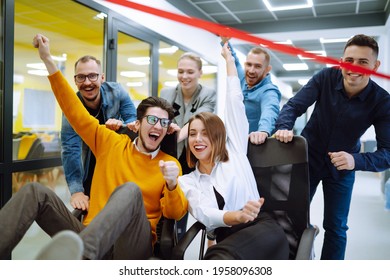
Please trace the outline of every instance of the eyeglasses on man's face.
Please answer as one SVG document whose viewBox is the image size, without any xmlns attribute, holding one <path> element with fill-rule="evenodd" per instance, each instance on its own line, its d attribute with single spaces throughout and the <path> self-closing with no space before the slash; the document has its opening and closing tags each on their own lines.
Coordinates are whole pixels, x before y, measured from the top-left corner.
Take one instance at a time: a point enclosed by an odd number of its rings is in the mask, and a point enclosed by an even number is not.
<svg viewBox="0 0 390 280">
<path fill-rule="evenodd" d="M 155 125 L 159 120 L 162 128 L 168 128 L 172 121 L 166 118 L 160 118 L 156 116 L 151 115 L 147 115 L 143 118 L 146 118 L 147 122 L 151 125 Z"/>
<path fill-rule="evenodd" d="M 99 74 L 97 73 L 89 73 L 88 75 L 80 74 L 78 74 L 74 76 L 75 80 L 77 83 L 81 83 L 85 81 L 87 77 L 90 82 L 94 82 L 98 80 Z"/>
</svg>

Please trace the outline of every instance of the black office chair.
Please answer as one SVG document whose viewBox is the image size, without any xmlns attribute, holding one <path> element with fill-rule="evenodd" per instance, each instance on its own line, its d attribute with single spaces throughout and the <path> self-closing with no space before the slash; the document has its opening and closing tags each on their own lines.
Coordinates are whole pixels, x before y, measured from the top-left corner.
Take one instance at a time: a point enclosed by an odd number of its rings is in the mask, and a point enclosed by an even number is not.
<svg viewBox="0 0 390 280">
<path fill-rule="evenodd" d="M 36 182 L 42 177 L 46 178 L 47 182 L 46 185 L 51 188 L 54 188 L 53 181 L 53 173 L 52 175 L 53 168 L 42 168 L 44 169 L 32 170 L 24 171 L 17 174 L 16 179 L 16 185 L 13 191 L 17 191 L 28 182 Z M 40 138 L 36 138 L 32 144 L 24 160 L 28 160 L 39 159 L 43 157 L 44 153 L 44 146 Z"/>
<path fill-rule="evenodd" d="M 177 243 L 178 237 L 177 238 L 176 221 L 168 218 L 162 217 L 159 222 L 156 229 L 157 241 L 154 247 L 154 257 L 160 259 L 171 259 L 171 255 L 172 249 Z M 167 134 L 161 143 L 161 150 L 170 155 L 176 158 L 177 156 L 177 137 L 176 133 L 174 134 Z M 123 127 L 116 132 L 122 134 L 126 134 L 133 140 L 139 135 L 125 127 Z M 78 209 L 74 209 L 72 213 L 76 217 L 81 220 L 86 213 Z"/>
<path fill-rule="evenodd" d="M 283 227 L 290 245 L 290 259 L 313 259 L 313 253 L 314 238 L 318 232 L 317 228 L 310 226 L 309 219 L 309 208 L 310 204 L 309 191 L 308 156 L 306 140 L 300 136 L 295 136 L 292 142 L 288 143 L 282 143 L 274 138 L 268 138 L 264 144 L 260 145 L 254 145 L 249 142 L 247 155 L 253 170 L 257 183 L 260 195 L 265 198 L 265 202 L 261 210 L 269 212 L 279 224 Z M 205 236 L 205 226 L 196 221 L 193 226 L 189 229 L 184 237 L 173 250 L 172 259 L 184 259 L 184 253 L 194 238 L 201 232 L 202 234 L 199 255 L 199 259 L 203 259 Z"/>
<path fill-rule="evenodd" d="M 308 259 L 312 258 L 314 239 L 319 229 L 310 225 L 309 173 L 308 170 L 308 156 L 306 139 L 301 136 L 294 136 L 293 141 L 287 144 L 279 141 L 274 138 L 268 138 L 265 144 L 261 145 L 248 144 L 248 157 L 252 167 L 258 186 L 259 192 L 265 200 L 262 210 L 270 213 L 283 228 L 285 232 L 290 245 L 290 259 Z"/>
</svg>

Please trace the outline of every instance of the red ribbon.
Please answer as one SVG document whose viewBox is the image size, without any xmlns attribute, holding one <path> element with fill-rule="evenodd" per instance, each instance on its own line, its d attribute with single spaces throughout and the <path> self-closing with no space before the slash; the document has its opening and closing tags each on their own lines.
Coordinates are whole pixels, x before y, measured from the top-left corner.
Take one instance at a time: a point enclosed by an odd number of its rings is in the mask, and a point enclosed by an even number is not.
<svg viewBox="0 0 390 280">
<path fill-rule="evenodd" d="M 380 73 L 360 66 L 354 65 L 350 63 L 346 63 L 334 58 L 326 57 L 307 52 L 305 50 L 290 46 L 276 43 L 262 38 L 251 35 L 245 32 L 222 25 L 191 17 L 181 15 L 136 3 L 124 0 L 106 0 L 109 2 L 117 4 L 157 16 L 161 17 L 195 27 L 206 30 L 219 36 L 236 38 L 259 45 L 265 45 L 269 48 L 274 50 L 296 56 L 299 55 L 313 59 L 319 63 L 336 65 L 346 69 L 364 74 L 373 75 L 383 78 L 390 79 L 390 75 Z"/>
</svg>

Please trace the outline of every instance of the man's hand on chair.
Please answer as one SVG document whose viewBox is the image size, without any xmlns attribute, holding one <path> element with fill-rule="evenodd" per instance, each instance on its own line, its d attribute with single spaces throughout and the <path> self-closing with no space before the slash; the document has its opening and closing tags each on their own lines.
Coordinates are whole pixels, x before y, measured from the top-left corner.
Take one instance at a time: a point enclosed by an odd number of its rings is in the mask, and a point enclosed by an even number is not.
<svg viewBox="0 0 390 280">
<path fill-rule="evenodd" d="M 249 135 L 249 139 L 252 144 L 258 145 L 263 144 L 266 140 L 268 136 L 268 134 L 267 132 L 259 131 L 254 131 L 256 132 L 251 132 Z"/>
<path fill-rule="evenodd" d="M 286 130 L 282 129 L 284 130 L 277 130 L 275 134 L 274 133 L 275 138 L 281 142 L 287 143 L 292 141 L 294 135 L 292 130 Z"/>
<path fill-rule="evenodd" d="M 111 118 L 106 121 L 105 126 L 109 129 L 115 131 L 119 130 L 123 125 L 123 122 L 120 120 L 112 118 Z"/>
<path fill-rule="evenodd" d="M 89 197 L 87 196 L 82 192 L 77 192 L 73 194 L 72 194 L 70 202 L 73 208 L 78 209 L 85 211 L 88 211 L 89 205 Z"/>
</svg>

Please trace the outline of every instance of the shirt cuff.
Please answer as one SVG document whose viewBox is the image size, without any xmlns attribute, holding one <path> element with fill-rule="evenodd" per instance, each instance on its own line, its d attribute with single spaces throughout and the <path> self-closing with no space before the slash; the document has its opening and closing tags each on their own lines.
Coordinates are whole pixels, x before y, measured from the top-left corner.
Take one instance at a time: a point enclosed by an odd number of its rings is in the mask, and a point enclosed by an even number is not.
<svg viewBox="0 0 390 280">
<path fill-rule="evenodd" d="M 355 166 L 353 170 L 364 170 L 364 164 L 363 155 L 362 155 L 359 153 L 355 153 L 351 155 L 353 156 L 355 162 Z"/>
<path fill-rule="evenodd" d="M 216 211 L 211 212 L 209 217 L 210 221 L 210 227 L 211 229 L 215 229 L 219 227 L 230 227 L 230 226 L 224 223 L 224 218 L 223 220 L 224 214 L 228 211 L 226 210 L 217 210 L 216 208 Z"/>
</svg>

